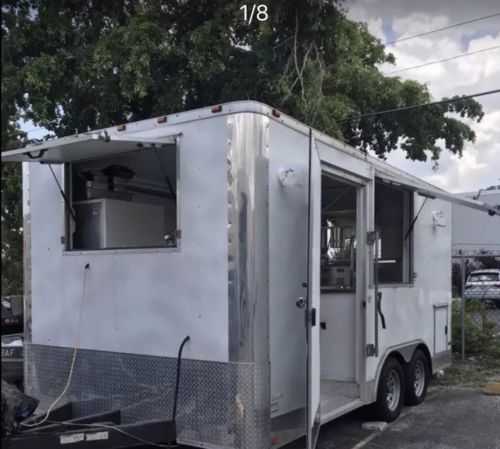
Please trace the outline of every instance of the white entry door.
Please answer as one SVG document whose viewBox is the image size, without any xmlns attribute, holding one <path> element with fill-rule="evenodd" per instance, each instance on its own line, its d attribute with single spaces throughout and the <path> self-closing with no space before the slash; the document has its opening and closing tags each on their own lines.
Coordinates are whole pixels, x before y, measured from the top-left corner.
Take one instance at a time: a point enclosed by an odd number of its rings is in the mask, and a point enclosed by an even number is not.
<svg viewBox="0 0 500 449">
<path fill-rule="evenodd" d="M 307 449 L 314 449 L 316 444 L 320 426 L 320 335 L 319 331 L 320 293 L 320 275 L 321 197 L 321 164 L 319 154 L 311 131 L 309 146 L 309 191 L 308 260 L 308 291 L 306 316 L 307 330 L 307 342 L 308 346 L 307 355 L 308 402 L 307 425 Z"/>
</svg>

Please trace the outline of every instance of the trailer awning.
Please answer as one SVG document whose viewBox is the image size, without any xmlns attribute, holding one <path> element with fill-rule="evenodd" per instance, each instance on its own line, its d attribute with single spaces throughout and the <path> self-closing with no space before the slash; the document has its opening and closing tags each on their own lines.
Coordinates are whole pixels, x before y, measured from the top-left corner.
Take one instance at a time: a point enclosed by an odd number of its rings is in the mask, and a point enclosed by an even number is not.
<svg viewBox="0 0 500 449">
<path fill-rule="evenodd" d="M 385 183 L 395 186 L 399 186 L 415 192 L 419 195 L 433 199 L 437 198 L 463 206 L 472 208 L 486 212 L 490 215 L 500 215 L 500 210 L 492 206 L 479 201 L 466 198 L 453 194 L 429 185 L 412 180 L 410 177 L 401 177 L 394 174 L 390 174 L 384 171 L 376 169 L 376 177 L 380 179 Z"/>
<path fill-rule="evenodd" d="M 2 162 L 21 162 L 26 161 L 30 162 L 51 163 L 55 164 L 69 162 L 88 160 L 116 155 L 138 150 L 147 147 L 158 147 L 175 144 L 178 134 L 174 135 L 164 136 L 152 139 L 129 136 L 110 136 L 105 133 L 93 133 L 80 135 L 71 136 L 44 142 L 40 144 L 31 144 L 23 148 L 10 151 L 2 152 L 1 157 Z"/>
</svg>

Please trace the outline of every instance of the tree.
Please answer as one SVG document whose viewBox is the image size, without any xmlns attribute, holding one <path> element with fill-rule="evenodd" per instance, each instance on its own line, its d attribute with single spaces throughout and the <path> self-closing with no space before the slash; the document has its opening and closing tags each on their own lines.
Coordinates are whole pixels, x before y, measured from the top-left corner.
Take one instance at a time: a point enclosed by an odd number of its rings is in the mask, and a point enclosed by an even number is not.
<svg viewBox="0 0 500 449">
<path fill-rule="evenodd" d="M 344 140 L 366 151 L 371 148 L 381 158 L 400 145 L 411 160 L 426 160 L 429 153 L 436 162 L 442 149 L 435 143 L 441 138 L 450 152 L 461 155 L 466 141 L 472 141 L 476 138 L 470 127 L 460 120 L 447 116 L 446 112 L 456 112 L 460 117 L 480 120 L 483 114 L 480 104 L 470 99 L 403 113 L 345 120 L 349 116 L 432 101 L 428 87 L 416 82 L 384 77 L 377 68 L 379 63 L 395 61 L 393 55 L 386 53 L 383 44 L 368 32 L 366 25 L 347 20 L 341 0 L 277 0 L 269 4 L 266 21 L 245 22 L 238 2 L 198 0 L 85 0 L 5 0 L 2 7 L 2 94 L 2 133 L 9 128 L 9 141 L 19 142 L 20 138 L 14 125 L 19 114 L 54 132 L 57 136 L 233 100 L 252 99 L 265 102 L 329 134 Z"/>
<path fill-rule="evenodd" d="M 449 152 L 461 154 L 465 140 L 474 140 L 474 132 L 460 120 L 446 116 L 445 112 L 455 112 L 464 117 L 480 119 L 482 115 L 481 105 L 470 99 L 403 113 L 379 116 L 358 120 L 340 121 L 347 116 L 428 102 L 432 99 L 427 87 L 416 82 L 383 76 L 375 65 L 394 59 L 364 25 L 346 20 L 340 0 L 280 0 L 269 5 L 267 21 L 245 24 L 239 3 L 219 0 L 185 1 L 178 0 L 76 1 L 43 0 L 27 1 L 4 1 L 3 39 L 11 60 L 4 73 L 6 85 L 27 117 L 60 135 L 120 122 L 232 100 L 248 98 L 266 102 L 326 132 L 364 149 L 371 148 L 381 157 L 400 143 L 410 159 L 425 160 L 428 150 L 436 160 L 440 152 L 435 140 L 444 139 Z"/>
<path fill-rule="evenodd" d="M 23 278 L 22 251 L 22 202 L 21 179 L 21 167 L 17 164 L 1 164 L 1 231 L 2 235 L 1 256 L 1 266 L 2 272 L 1 283 L 2 295 L 8 295 L 22 293 Z M 20 81 L 20 74 L 17 70 L 11 51 L 12 43 L 7 37 L 4 25 L 4 18 L 8 23 L 9 17 L 2 17 L 2 82 L 1 91 L 2 95 L 1 102 L 1 150 L 12 149 L 23 145 L 26 134 L 19 130 L 17 123 L 19 116 L 19 110 L 17 106 L 19 99 L 18 95 L 22 92 Z"/>
</svg>

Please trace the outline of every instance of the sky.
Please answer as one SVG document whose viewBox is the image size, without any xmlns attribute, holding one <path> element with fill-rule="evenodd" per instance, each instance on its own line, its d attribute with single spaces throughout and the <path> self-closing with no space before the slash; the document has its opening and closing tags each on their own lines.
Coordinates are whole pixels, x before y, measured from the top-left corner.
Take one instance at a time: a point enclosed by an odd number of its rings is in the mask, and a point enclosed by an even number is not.
<svg viewBox="0 0 500 449">
<path fill-rule="evenodd" d="M 389 153 L 388 162 L 437 186 L 453 192 L 475 191 L 481 188 L 500 184 L 500 93 L 476 99 L 483 105 L 485 115 L 480 123 L 467 121 L 476 133 L 476 143 L 466 143 L 462 158 L 449 154 L 445 149 L 441 154 L 438 170 L 434 171 L 432 161 L 420 162 L 407 160 L 402 150 Z M 500 0 L 346 0 L 347 16 L 353 20 L 366 22 L 370 31 L 384 42 L 390 41 L 500 12 Z M 490 47 L 500 46 L 500 15 L 492 18 L 475 22 L 447 30 L 389 45 L 385 48 L 396 56 L 396 65 L 385 64 L 380 67 L 384 73 Z M 398 75 L 405 79 L 413 79 L 427 84 L 435 100 L 447 96 L 471 94 L 500 88 L 500 48 L 493 50 L 418 69 L 403 72 Z M 22 125 L 22 129 L 29 130 L 29 138 L 40 138 L 47 132 L 29 122 Z"/>
<path fill-rule="evenodd" d="M 388 154 L 387 162 L 413 174 L 437 186 L 453 192 L 475 191 L 493 185 L 500 185 L 500 93 L 476 98 L 482 105 L 485 114 L 480 123 L 466 121 L 476 133 L 476 143 L 466 143 L 462 159 L 443 150 L 437 171 L 433 171 L 431 161 L 421 162 L 407 160 L 403 152 L 399 150 Z M 383 41 L 387 42 L 500 12 L 500 1 L 494 0 L 346 0 L 347 15 L 350 19 L 367 23 L 369 31 Z M 384 73 L 490 47 L 500 46 L 500 16 L 495 17 L 386 46 L 386 50 L 396 56 L 396 65 L 384 64 L 379 68 Z M 456 95 L 466 95 L 500 88 L 500 48 L 493 50 L 396 74 L 404 79 L 413 79 L 426 84 L 435 100 Z"/>
</svg>

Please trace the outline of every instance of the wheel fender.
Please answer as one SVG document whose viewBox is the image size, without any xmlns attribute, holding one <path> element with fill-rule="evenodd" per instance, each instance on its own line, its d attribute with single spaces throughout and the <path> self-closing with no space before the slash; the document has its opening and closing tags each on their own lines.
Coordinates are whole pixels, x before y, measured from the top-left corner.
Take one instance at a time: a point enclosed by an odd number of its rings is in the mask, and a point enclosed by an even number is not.
<svg viewBox="0 0 500 449">
<path fill-rule="evenodd" d="M 418 346 L 422 344 L 425 345 L 425 343 L 421 340 L 414 340 L 414 341 L 401 344 L 389 347 L 386 349 L 380 358 L 374 380 L 375 384 L 373 390 L 373 396 L 372 400 L 376 400 L 377 395 L 380 376 L 381 371 L 388 357 L 395 356 L 402 363 L 403 371 L 405 368 L 404 363 L 409 363 L 416 348 Z"/>
</svg>

